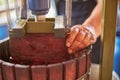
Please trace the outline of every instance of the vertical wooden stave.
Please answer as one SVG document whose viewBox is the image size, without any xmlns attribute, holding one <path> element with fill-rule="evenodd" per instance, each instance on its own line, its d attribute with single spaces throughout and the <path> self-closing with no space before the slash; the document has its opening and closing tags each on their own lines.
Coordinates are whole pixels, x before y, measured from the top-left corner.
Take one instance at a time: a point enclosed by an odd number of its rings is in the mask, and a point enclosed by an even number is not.
<svg viewBox="0 0 120 80">
<path fill-rule="evenodd" d="M 3 80 L 2 69 L 2 65 L 3 61 L 1 59 L 0 62 L 0 80 Z"/>
<path fill-rule="evenodd" d="M 16 77 L 15 75 L 16 79 L 17 80 L 31 80 L 30 71 L 30 66 L 26 65 L 17 65 L 19 64 L 15 65 L 15 73 Z"/>
<path fill-rule="evenodd" d="M 86 55 L 83 55 L 77 59 L 77 69 L 78 67 L 77 74 L 77 78 L 81 77 L 82 76 L 86 73 L 86 69 L 87 65 L 86 60 Z"/>
<path fill-rule="evenodd" d="M 48 76 L 47 71 L 47 66 L 42 65 L 40 66 L 31 66 L 32 79 L 33 80 L 47 80 L 47 74 Z"/>
<path fill-rule="evenodd" d="M 6 60 L 8 61 L 10 56 L 9 46 L 9 42 L 7 37 L 6 39 L 0 42 L 0 59 L 7 61 Z"/>
<path fill-rule="evenodd" d="M 87 57 L 86 61 L 87 59 L 87 70 L 85 71 L 89 72 L 90 70 L 91 63 L 91 59 L 92 53 L 91 55 L 91 50 L 89 50 L 86 54 L 86 59 Z"/>
<path fill-rule="evenodd" d="M 15 75 L 14 68 L 14 64 L 8 63 L 9 62 L 4 62 L 2 65 L 2 70 L 3 68 L 2 72 L 3 70 L 3 79 L 6 80 L 15 80 Z"/>
<path fill-rule="evenodd" d="M 63 80 L 63 64 L 61 63 L 57 63 L 59 64 L 52 64 L 48 66 L 49 74 L 49 80 Z"/>
<path fill-rule="evenodd" d="M 0 43 L 0 59 L 2 59 L 2 45 L 1 44 L 3 43 Z"/>
<path fill-rule="evenodd" d="M 75 59 L 73 60 L 68 61 L 64 62 L 63 61 L 64 69 L 64 80 L 76 80 L 76 60 Z"/>
<path fill-rule="evenodd" d="M 5 46 L 5 42 L 1 42 L 3 43 L 0 43 L 0 59 L 4 60 L 5 58 L 6 60 L 6 54 L 5 56 L 6 53 L 5 48 L 4 44 Z"/>
</svg>

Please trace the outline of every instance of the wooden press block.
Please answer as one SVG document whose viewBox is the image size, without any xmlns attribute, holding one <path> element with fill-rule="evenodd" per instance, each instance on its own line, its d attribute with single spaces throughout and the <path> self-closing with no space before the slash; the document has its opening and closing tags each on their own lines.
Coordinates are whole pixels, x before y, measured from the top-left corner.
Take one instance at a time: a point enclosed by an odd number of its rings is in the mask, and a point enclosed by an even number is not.
<svg viewBox="0 0 120 80">
<path fill-rule="evenodd" d="M 48 66 L 49 72 L 49 80 L 63 80 L 63 64 L 61 63 L 57 64 L 52 64 Z"/>
<path fill-rule="evenodd" d="M 82 76 L 86 73 L 86 66 L 87 68 L 86 59 L 86 55 L 82 55 L 81 57 L 77 59 L 77 69 L 78 67 L 77 72 L 77 78 L 81 77 Z"/>
<path fill-rule="evenodd" d="M 10 37 L 13 38 L 11 37 L 16 38 L 23 37 L 25 34 L 25 27 L 27 20 L 28 19 L 20 19 L 18 23 L 11 29 L 13 30 L 8 32 L 10 32 Z"/>
<path fill-rule="evenodd" d="M 15 64 L 7 63 L 9 62 L 4 62 L 2 65 L 2 70 L 3 68 L 2 72 L 3 70 L 3 79 L 6 80 L 15 80 L 14 65 Z"/>
<path fill-rule="evenodd" d="M 0 62 L 0 80 L 3 80 L 2 69 L 2 65 L 3 61 L 1 59 Z"/>
<path fill-rule="evenodd" d="M 63 16 L 57 16 L 55 19 L 55 26 L 54 31 L 55 37 L 62 38 L 60 37 L 65 37 L 65 31 L 64 18 Z"/>
<path fill-rule="evenodd" d="M 15 65 L 15 70 L 16 80 L 30 80 L 31 76 L 30 78 L 30 70 L 29 66 L 25 65 Z"/>
<path fill-rule="evenodd" d="M 76 60 L 71 60 L 63 63 L 64 65 L 64 80 L 76 80 Z"/>
<path fill-rule="evenodd" d="M 50 21 L 40 22 L 28 21 L 26 24 L 26 33 L 53 33 L 54 31 L 54 21 Z"/>
<path fill-rule="evenodd" d="M 29 33 L 53 33 L 54 31 L 54 23 L 55 19 L 53 18 L 46 18 L 46 21 L 44 22 L 34 22 L 36 21 L 32 18 L 29 18 L 27 23 L 26 24 L 25 28 L 26 26 L 26 32 Z"/>
<path fill-rule="evenodd" d="M 32 80 L 47 80 L 47 75 L 48 77 L 47 72 L 47 67 L 45 66 L 31 66 L 32 78 Z"/>
</svg>

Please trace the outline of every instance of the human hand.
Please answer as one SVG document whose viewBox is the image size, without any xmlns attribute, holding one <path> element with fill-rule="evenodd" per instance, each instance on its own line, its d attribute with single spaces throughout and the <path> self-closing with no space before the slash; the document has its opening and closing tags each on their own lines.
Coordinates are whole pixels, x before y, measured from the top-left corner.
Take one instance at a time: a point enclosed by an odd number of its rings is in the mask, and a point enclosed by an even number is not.
<svg viewBox="0 0 120 80">
<path fill-rule="evenodd" d="M 90 26 L 76 25 L 72 27 L 71 30 L 70 34 L 67 39 L 66 41 L 66 45 L 68 48 L 69 55 L 70 54 L 77 52 L 79 50 L 83 49 L 96 42 L 97 36 L 96 38 L 96 34 L 94 28 L 95 27 Z"/>
</svg>

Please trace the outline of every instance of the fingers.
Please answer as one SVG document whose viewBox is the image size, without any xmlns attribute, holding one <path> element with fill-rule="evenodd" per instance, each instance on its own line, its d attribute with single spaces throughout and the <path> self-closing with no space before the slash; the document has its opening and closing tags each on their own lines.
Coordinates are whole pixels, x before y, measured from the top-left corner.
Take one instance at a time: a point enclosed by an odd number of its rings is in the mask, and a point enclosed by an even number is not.
<svg viewBox="0 0 120 80">
<path fill-rule="evenodd" d="M 84 30 L 79 31 L 79 32 L 76 37 L 73 43 L 69 49 L 68 47 L 68 51 L 69 53 L 73 53 L 79 49 L 79 46 L 80 44 L 83 40 L 86 34 L 82 31 Z"/>
<path fill-rule="evenodd" d="M 71 32 L 69 37 L 68 38 L 66 42 L 67 48 L 68 46 L 68 51 L 70 54 L 73 53 L 77 52 L 78 50 L 83 49 L 90 45 L 91 44 L 93 44 L 96 40 L 96 36 L 93 34 L 96 34 L 92 32 L 92 30 L 87 29 L 89 28 L 84 28 L 83 26 L 79 25 L 80 26 L 76 28 L 78 29 L 77 31 L 74 27 L 72 31 L 73 32 Z"/>
<path fill-rule="evenodd" d="M 67 39 L 66 42 L 66 46 L 69 47 L 70 47 L 73 42 L 79 31 L 79 28 L 75 27 L 76 28 L 73 28 L 71 32 L 70 33 L 70 34 Z"/>
<path fill-rule="evenodd" d="M 78 44 L 79 48 L 79 49 L 83 49 L 91 44 L 90 37 L 91 39 L 91 33 L 90 35 L 87 31 L 84 39 L 80 44 L 79 46 Z"/>
</svg>

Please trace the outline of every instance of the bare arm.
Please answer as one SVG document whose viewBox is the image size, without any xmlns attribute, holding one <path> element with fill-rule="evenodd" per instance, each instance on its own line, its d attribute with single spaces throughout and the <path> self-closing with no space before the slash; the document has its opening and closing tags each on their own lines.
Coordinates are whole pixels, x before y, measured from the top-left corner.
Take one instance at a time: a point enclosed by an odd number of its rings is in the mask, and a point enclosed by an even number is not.
<svg viewBox="0 0 120 80">
<path fill-rule="evenodd" d="M 98 0 L 97 4 L 93 10 L 91 14 L 82 25 L 77 25 L 73 26 L 73 29 L 72 27 L 71 32 L 67 40 L 66 41 L 66 46 L 68 47 L 68 51 L 69 53 L 73 53 L 79 50 L 80 49 L 82 49 L 90 45 L 91 44 L 95 43 L 95 42 L 98 36 L 99 37 L 101 33 L 101 20 L 102 16 L 101 18 L 102 12 L 102 0 Z"/>
<path fill-rule="evenodd" d="M 102 18 L 101 20 L 102 16 L 102 0 L 98 0 L 98 2 L 96 6 L 93 11 L 89 17 L 83 24 L 84 25 L 90 25 L 94 27 L 97 37 L 101 34 L 101 22 Z"/>
</svg>

